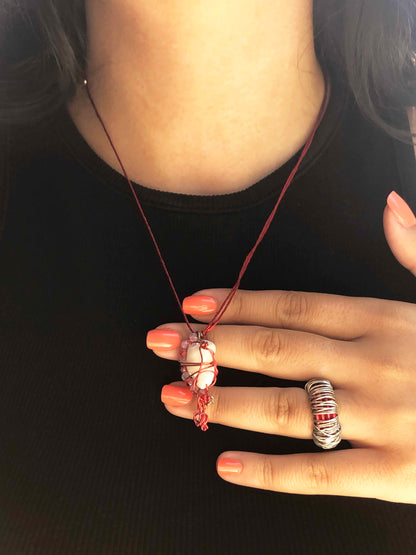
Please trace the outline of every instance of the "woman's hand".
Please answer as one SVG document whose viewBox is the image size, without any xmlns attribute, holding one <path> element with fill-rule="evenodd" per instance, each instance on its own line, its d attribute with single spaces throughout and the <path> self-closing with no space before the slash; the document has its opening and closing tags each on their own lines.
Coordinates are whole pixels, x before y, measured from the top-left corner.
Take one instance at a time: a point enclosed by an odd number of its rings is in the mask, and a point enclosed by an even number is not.
<svg viewBox="0 0 416 555">
<path fill-rule="evenodd" d="M 236 484 L 281 492 L 368 497 L 397 502 L 416 503 L 416 304 L 368 298 L 356 298 L 325 294 L 281 291 L 238 291 L 219 324 L 206 337 L 217 345 L 216 358 L 218 365 L 290 380 L 308 381 L 313 378 L 327 378 L 334 388 L 343 438 L 351 443 L 352 449 L 305 454 L 275 455 L 241 452 L 223 452 L 217 460 L 217 469 L 221 477 Z M 216 401 L 207 407 L 208 421 L 238 428 L 305 439 L 312 438 L 313 419 L 308 395 L 303 388 L 278 388 L 224 387 L 214 386 L 210 390 Z M 406 242 L 406 232 L 414 237 L 416 227 L 397 229 L 393 213 L 386 207 L 385 227 L 390 246 L 400 261 L 416 274 L 416 242 L 412 238 Z M 188 337 L 189 332 L 185 324 L 167 324 L 148 334 L 148 345 L 159 356 L 170 359 L 179 359 L 179 341 Z M 196 409 L 195 399 L 182 381 L 163 388 L 163 397 L 167 410 L 177 416 L 192 419 Z M 220 306 L 230 290 L 204 290 L 186 300 L 185 308 L 202 322 L 209 322 L 216 306 Z M 203 330 L 205 325 L 194 325 L 196 330 Z M 208 300 L 205 296 L 213 297 L 210 310 Z"/>
</svg>

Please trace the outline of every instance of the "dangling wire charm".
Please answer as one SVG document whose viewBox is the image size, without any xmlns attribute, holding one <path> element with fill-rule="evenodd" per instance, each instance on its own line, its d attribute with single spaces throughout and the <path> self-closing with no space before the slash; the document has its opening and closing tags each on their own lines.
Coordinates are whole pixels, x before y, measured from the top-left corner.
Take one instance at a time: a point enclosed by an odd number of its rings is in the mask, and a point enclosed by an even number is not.
<svg viewBox="0 0 416 555">
<path fill-rule="evenodd" d="M 197 395 L 197 411 L 194 415 L 194 424 L 205 432 L 208 428 L 207 422 L 208 417 L 205 411 L 207 405 L 213 402 L 213 398 L 208 391 L 216 382 L 218 371 L 215 356 L 216 348 L 214 343 L 206 339 L 201 331 L 191 334 L 187 340 L 182 341 L 180 351 L 181 376 L 192 392 Z"/>
</svg>

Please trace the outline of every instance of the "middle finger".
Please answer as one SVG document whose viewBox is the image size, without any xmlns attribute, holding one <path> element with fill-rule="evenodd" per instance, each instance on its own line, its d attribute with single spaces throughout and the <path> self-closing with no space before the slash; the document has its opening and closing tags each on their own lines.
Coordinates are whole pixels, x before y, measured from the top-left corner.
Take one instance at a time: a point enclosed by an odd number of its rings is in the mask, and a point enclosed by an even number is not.
<svg viewBox="0 0 416 555">
<path fill-rule="evenodd" d="M 330 379 L 333 384 L 341 387 L 354 381 L 354 374 L 360 366 L 355 361 L 357 354 L 357 343 L 333 339 L 307 332 L 257 326 L 219 325 L 206 336 L 216 345 L 216 361 L 218 365 L 290 380 L 308 380 L 312 376 Z M 165 350 L 153 348 L 155 354 L 163 358 L 172 359 L 179 359 L 179 349 Z M 163 327 L 175 330 L 181 335 L 182 339 L 187 339 L 189 332 L 184 324 L 170 324 Z M 198 330 L 203 330 L 204 326 L 194 326 Z"/>
</svg>

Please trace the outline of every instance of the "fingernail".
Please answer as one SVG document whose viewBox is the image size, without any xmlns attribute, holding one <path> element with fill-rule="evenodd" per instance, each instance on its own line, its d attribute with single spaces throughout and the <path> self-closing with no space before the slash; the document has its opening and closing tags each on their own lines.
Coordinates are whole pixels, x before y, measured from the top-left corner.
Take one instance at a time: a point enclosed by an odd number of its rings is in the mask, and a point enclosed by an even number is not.
<svg viewBox="0 0 416 555">
<path fill-rule="evenodd" d="M 193 397 L 192 393 L 188 387 L 184 387 L 172 385 L 166 385 L 162 387 L 161 395 L 161 399 L 163 403 L 171 406 L 182 406 L 187 404 L 191 401 Z"/>
<path fill-rule="evenodd" d="M 243 466 L 241 462 L 237 460 L 229 458 L 220 458 L 217 462 L 217 471 L 222 474 L 237 473 L 241 473 Z"/>
<path fill-rule="evenodd" d="M 416 218 L 412 211 L 408 205 L 401 196 L 394 191 L 392 191 L 389 195 L 387 199 L 387 203 L 389 207 L 392 211 L 396 218 L 400 224 L 407 228 L 412 227 L 416 224 Z"/>
<path fill-rule="evenodd" d="M 192 314 L 201 315 L 214 313 L 217 309 L 217 304 L 216 300 L 212 297 L 204 295 L 195 295 L 187 297 L 183 300 L 183 308 L 184 312 L 188 314 Z"/>
<path fill-rule="evenodd" d="M 155 329 L 157 330 L 152 330 L 147 333 L 146 344 L 149 349 L 173 349 L 180 346 L 181 340 L 181 336 L 177 331 L 169 329 Z"/>
</svg>

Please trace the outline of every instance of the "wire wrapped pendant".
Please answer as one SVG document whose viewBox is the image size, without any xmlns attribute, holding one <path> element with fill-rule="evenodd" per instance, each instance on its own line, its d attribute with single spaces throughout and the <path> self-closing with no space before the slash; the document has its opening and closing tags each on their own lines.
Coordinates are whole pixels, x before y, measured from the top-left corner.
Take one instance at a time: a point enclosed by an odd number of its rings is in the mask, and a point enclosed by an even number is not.
<svg viewBox="0 0 416 555">
<path fill-rule="evenodd" d="M 213 398 L 208 391 L 216 382 L 218 371 L 215 356 L 216 349 L 215 344 L 205 338 L 202 332 L 197 332 L 191 334 L 187 340 L 182 341 L 180 351 L 181 378 L 189 386 L 191 391 L 197 395 L 197 405 L 198 409 L 193 418 L 195 425 L 205 432 L 208 428 L 207 422 L 208 417 L 205 411 L 206 406 L 213 402 Z"/>
</svg>

